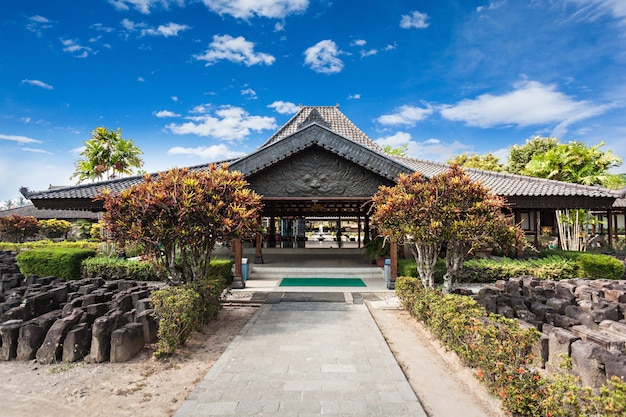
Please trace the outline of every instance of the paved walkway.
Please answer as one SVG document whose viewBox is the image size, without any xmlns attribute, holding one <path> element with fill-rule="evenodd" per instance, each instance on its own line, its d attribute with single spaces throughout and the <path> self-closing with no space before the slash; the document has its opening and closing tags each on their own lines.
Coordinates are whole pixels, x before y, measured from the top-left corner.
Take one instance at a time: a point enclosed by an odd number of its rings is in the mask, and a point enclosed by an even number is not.
<svg viewBox="0 0 626 417">
<path fill-rule="evenodd" d="M 175 417 L 224 416 L 258 416 L 271 415 L 296 417 L 319 416 L 397 416 L 426 417 L 424 411 L 366 307 L 358 298 L 353 299 L 350 293 L 335 293 L 336 302 L 308 302 L 287 293 L 280 297 L 269 298 L 262 306 L 176 413 Z"/>
</svg>

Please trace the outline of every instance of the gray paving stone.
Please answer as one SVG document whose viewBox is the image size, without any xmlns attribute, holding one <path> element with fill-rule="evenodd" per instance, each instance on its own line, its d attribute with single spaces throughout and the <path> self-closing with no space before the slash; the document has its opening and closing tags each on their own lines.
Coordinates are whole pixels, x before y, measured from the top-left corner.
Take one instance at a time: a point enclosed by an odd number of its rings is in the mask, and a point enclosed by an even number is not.
<svg viewBox="0 0 626 417">
<path fill-rule="evenodd" d="M 280 302 L 262 306 L 176 413 L 175 417 L 224 416 L 235 415 L 245 417 L 270 415 L 296 417 L 323 416 L 327 417 L 426 416 L 416 397 L 365 306 L 361 304 L 295 302 Z"/>
</svg>

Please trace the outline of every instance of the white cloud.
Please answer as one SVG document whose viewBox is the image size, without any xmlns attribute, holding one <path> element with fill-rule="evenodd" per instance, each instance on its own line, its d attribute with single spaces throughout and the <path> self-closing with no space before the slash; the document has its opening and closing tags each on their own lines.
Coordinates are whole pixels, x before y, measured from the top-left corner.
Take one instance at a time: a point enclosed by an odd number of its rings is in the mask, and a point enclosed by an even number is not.
<svg viewBox="0 0 626 417">
<path fill-rule="evenodd" d="M 41 141 L 23 136 L 9 135 L 0 134 L 0 140 L 5 140 L 12 141 L 16 142 L 20 144 L 35 143 L 42 143 Z"/>
<path fill-rule="evenodd" d="M 357 100 L 361 98 L 361 94 L 357 94 L 359 93 L 351 95 L 348 96 L 348 100 L 354 99 Z"/>
<path fill-rule="evenodd" d="M 277 128 L 275 119 L 273 117 L 251 116 L 243 109 L 239 107 L 229 106 L 222 106 L 213 112 L 211 105 L 201 105 L 194 108 L 190 113 L 198 115 L 186 117 L 192 121 L 180 124 L 170 124 L 165 127 L 175 134 L 194 134 L 200 136 L 210 136 L 218 139 L 229 140 L 242 139 L 250 135 L 251 131 L 260 132 L 264 130 L 273 129 Z"/>
<path fill-rule="evenodd" d="M 375 55 L 379 52 L 378 51 L 377 49 L 372 49 L 368 50 L 364 50 L 360 51 L 360 54 L 361 58 L 362 58 Z"/>
<path fill-rule="evenodd" d="M 408 144 L 411 140 L 411 134 L 404 132 L 398 132 L 393 135 L 380 138 L 374 141 L 381 146 L 387 146 L 396 147 L 401 145 Z"/>
<path fill-rule="evenodd" d="M 343 62 L 337 57 L 341 52 L 337 49 L 337 45 L 331 40 L 324 40 L 319 42 L 315 45 L 305 50 L 305 65 L 308 65 L 314 72 L 329 74 L 341 72 L 343 68 Z"/>
<path fill-rule="evenodd" d="M 194 55 L 197 60 L 206 61 L 206 66 L 212 65 L 222 60 L 227 60 L 236 63 L 242 63 L 248 66 L 260 64 L 268 65 L 272 65 L 275 59 L 272 55 L 264 53 L 254 53 L 254 44 L 241 36 L 234 38 L 229 35 L 214 35 L 213 40 L 206 51 L 202 54 Z"/>
<path fill-rule="evenodd" d="M 54 153 L 45 150 L 36 148 L 31 148 L 25 147 L 20 149 L 23 151 L 29 152 L 33 153 L 37 153 L 46 154 L 52 155 Z"/>
<path fill-rule="evenodd" d="M 114 32 L 115 29 L 114 28 L 105 26 L 101 23 L 95 23 L 90 26 L 90 29 L 93 29 L 97 31 L 108 33 L 110 33 Z"/>
<path fill-rule="evenodd" d="M 184 6 L 184 0 L 107 0 L 112 5 L 118 10 L 128 11 L 131 7 L 141 13 L 145 14 L 149 14 L 154 7 L 160 6 L 166 9 L 172 4 L 175 4 L 180 6 Z"/>
<path fill-rule="evenodd" d="M 408 142 L 408 146 L 407 155 L 415 157 L 420 159 L 441 162 L 446 162 L 451 157 L 470 150 L 470 146 L 461 143 L 457 141 L 449 142 L 443 142 L 438 139 L 432 138 L 421 142 L 415 141 Z"/>
<path fill-rule="evenodd" d="M 395 50 L 397 47 L 396 43 L 394 41 L 394 44 L 389 44 L 385 46 L 384 51 L 386 51 Z"/>
<path fill-rule="evenodd" d="M 247 88 L 240 91 L 242 96 L 248 96 L 249 99 L 257 99 L 257 95 L 255 91 L 254 90 L 250 88 Z"/>
<path fill-rule="evenodd" d="M 577 13 L 578 16 L 594 21 L 601 15 L 608 14 L 620 21 L 622 25 L 626 25 L 626 3 L 622 0 L 568 0 L 571 2 L 581 5 L 581 9 Z"/>
<path fill-rule="evenodd" d="M 49 29 L 53 27 L 53 22 L 48 19 L 44 17 L 39 15 L 35 15 L 28 18 L 26 25 L 26 29 L 38 35 L 38 37 L 42 36 L 43 30 Z"/>
<path fill-rule="evenodd" d="M 132 31 L 136 30 L 137 25 L 132 21 L 126 18 L 124 19 L 123 19 L 121 23 L 124 28 L 130 31 Z"/>
<path fill-rule="evenodd" d="M 92 50 L 91 48 L 78 44 L 76 40 L 60 38 L 60 41 L 64 47 L 63 51 L 67 52 L 78 58 L 86 58 Z"/>
<path fill-rule="evenodd" d="M 365 40 L 361 39 L 356 39 L 358 40 L 354 40 L 350 45 L 353 46 L 364 46 L 367 42 Z"/>
<path fill-rule="evenodd" d="M 145 79 L 143 77 L 139 76 L 137 80 L 140 82 L 145 82 Z"/>
<path fill-rule="evenodd" d="M 437 139 L 432 138 L 420 142 L 413 140 L 411 134 L 399 131 L 392 135 L 376 139 L 375 142 L 381 146 L 389 146 L 393 148 L 399 147 L 403 145 L 407 145 L 407 155 L 421 159 L 442 162 L 447 161 L 450 157 L 466 151 L 471 148 L 457 141 L 449 143 L 445 143 Z"/>
<path fill-rule="evenodd" d="M 141 33 L 142 35 L 157 36 L 171 37 L 172 36 L 178 36 L 179 32 L 184 31 L 190 29 L 190 26 L 173 23 L 169 23 L 166 25 L 158 25 L 157 29 L 151 28 L 143 29 Z"/>
<path fill-rule="evenodd" d="M 237 18 L 248 19 L 254 16 L 272 18 L 283 18 L 291 14 L 303 13 L 308 8 L 309 0 L 203 0 L 204 4 L 212 11 L 221 15 L 227 14 Z"/>
<path fill-rule="evenodd" d="M 155 112 L 153 113 L 156 117 L 161 118 L 178 117 L 182 116 L 180 115 L 168 110 L 163 110 L 161 111 Z"/>
<path fill-rule="evenodd" d="M 280 32 L 285 30 L 285 23 L 283 22 L 276 22 L 274 26 L 274 31 L 276 32 Z"/>
<path fill-rule="evenodd" d="M 293 114 L 297 113 L 300 109 L 300 107 L 294 103 L 281 101 L 275 101 L 266 107 L 273 108 L 277 113 L 284 114 Z"/>
<path fill-rule="evenodd" d="M 417 122 L 423 120 L 433 113 L 434 111 L 431 105 L 427 104 L 425 108 L 406 105 L 397 108 L 394 113 L 383 115 L 376 119 L 380 124 L 395 126 L 399 125 L 412 126 Z"/>
<path fill-rule="evenodd" d="M 176 96 L 172 96 L 170 97 L 172 101 L 177 102 L 179 101 L 179 98 Z"/>
<path fill-rule="evenodd" d="M 427 28 L 430 24 L 426 21 L 430 18 L 427 14 L 417 11 L 413 11 L 408 15 L 401 15 L 400 27 L 405 29 L 416 28 L 420 29 Z"/>
<path fill-rule="evenodd" d="M 229 149 L 225 144 L 217 144 L 219 145 L 203 146 L 199 146 L 195 148 L 173 147 L 166 152 L 171 155 L 185 155 L 198 157 L 205 160 L 214 161 L 237 158 L 246 155 L 242 152 L 234 151 Z"/>
<path fill-rule="evenodd" d="M 597 106 L 585 101 L 576 101 L 571 97 L 557 91 L 555 85 L 547 85 L 534 81 L 523 80 L 515 85 L 513 91 L 501 95 L 483 94 L 474 99 L 463 100 L 454 105 L 442 106 L 440 112 L 443 117 L 450 120 L 463 122 L 467 125 L 485 128 L 510 125 L 525 126 L 557 123 L 562 131 L 570 124 L 605 112 L 610 106 Z"/>
<path fill-rule="evenodd" d="M 40 87 L 45 89 L 52 90 L 53 88 L 54 87 L 42 81 L 38 80 L 35 80 L 25 79 L 20 82 L 34 86 Z"/>
<path fill-rule="evenodd" d="M 486 10 L 494 10 L 500 8 L 503 4 L 504 6 L 504 1 L 501 1 L 497 2 L 493 2 L 491 3 L 487 6 L 479 6 L 475 9 L 478 13 L 482 12 Z"/>
</svg>

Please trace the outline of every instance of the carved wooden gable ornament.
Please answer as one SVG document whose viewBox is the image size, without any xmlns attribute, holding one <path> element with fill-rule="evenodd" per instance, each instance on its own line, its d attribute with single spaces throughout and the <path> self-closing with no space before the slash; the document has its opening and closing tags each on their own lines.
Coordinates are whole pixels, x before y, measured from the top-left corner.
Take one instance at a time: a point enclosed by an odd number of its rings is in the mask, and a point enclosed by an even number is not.
<svg viewBox="0 0 626 417">
<path fill-rule="evenodd" d="M 380 185 L 393 185 L 395 180 L 400 173 L 411 173 L 408 168 L 362 145 L 341 136 L 314 122 L 292 135 L 254 153 L 232 164 L 231 168 L 243 172 L 252 189 L 266 197 L 297 197 L 301 198 L 332 197 L 371 197 L 377 190 Z"/>
</svg>

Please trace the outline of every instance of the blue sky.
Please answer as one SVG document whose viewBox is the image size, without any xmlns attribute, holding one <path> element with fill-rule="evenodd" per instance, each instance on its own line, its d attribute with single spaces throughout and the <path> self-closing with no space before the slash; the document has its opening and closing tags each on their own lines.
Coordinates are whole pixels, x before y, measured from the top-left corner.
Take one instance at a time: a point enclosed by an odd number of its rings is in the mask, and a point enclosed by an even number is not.
<svg viewBox="0 0 626 417">
<path fill-rule="evenodd" d="M 226 0 L 24 0 L 2 2 L 0 10 L 0 202 L 19 196 L 19 186 L 41 191 L 51 185 L 68 185 L 84 141 L 96 127 L 121 128 L 124 139 L 132 139 L 144 152 L 145 169 L 150 172 L 235 157 L 252 152 L 293 115 L 300 105 L 340 105 L 340 110 L 375 141 L 394 146 L 409 143 L 409 155 L 439 161 L 463 152 L 507 154 L 508 148 L 536 135 L 557 137 L 563 142 L 579 140 L 591 145 L 606 142 L 604 148 L 626 157 L 626 0 L 505 0 L 497 1 L 449 0 L 432 1 Z"/>
</svg>

